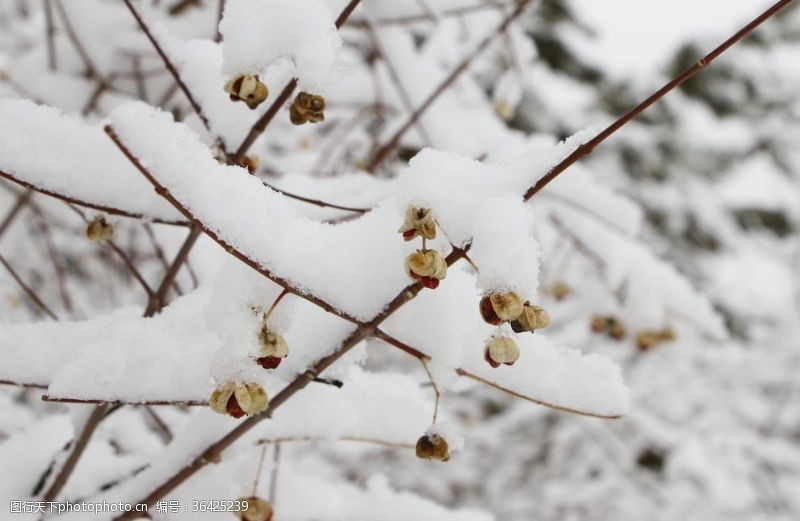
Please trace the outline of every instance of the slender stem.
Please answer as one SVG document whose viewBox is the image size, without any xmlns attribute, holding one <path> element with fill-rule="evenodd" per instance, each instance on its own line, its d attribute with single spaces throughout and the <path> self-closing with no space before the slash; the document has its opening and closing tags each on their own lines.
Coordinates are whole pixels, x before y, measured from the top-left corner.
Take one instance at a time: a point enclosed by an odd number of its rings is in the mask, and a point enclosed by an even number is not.
<svg viewBox="0 0 800 521">
<path fill-rule="evenodd" d="M 765 21 L 790 4 L 794 0 L 780 0 L 717 47 L 690 67 L 681 73 L 639 104 L 623 115 L 589 141 L 581 145 L 572 153 L 550 170 L 524 193 L 523 199 L 527 201 L 573 164 L 591 153 L 595 147 L 603 142 L 617 131 L 671 91 L 681 85 L 754 30 Z"/>
<path fill-rule="evenodd" d="M 330 208 L 362 214 L 366 213 L 370 210 L 366 208 L 359 208 L 344 206 L 317 199 L 310 198 L 282 190 L 267 182 L 263 182 L 264 185 L 276 192 L 289 198 L 320 207 Z"/>
<path fill-rule="evenodd" d="M 263 317 L 264 323 L 268 320 L 272 313 L 276 308 L 279 303 L 289 292 L 286 288 L 283 288 L 280 294 L 276 298 L 270 306 L 265 313 Z"/>
<path fill-rule="evenodd" d="M 131 0 L 124 0 L 125 3 L 141 29 L 144 33 L 164 63 L 167 69 L 173 77 L 178 86 L 187 99 L 206 129 L 210 131 L 210 125 L 208 120 L 204 114 L 200 105 L 196 100 L 188 87 L 184 82 L 177 69 L 153 35 L 149 27 L 133 5 Z"/>
<path fill-rule="evenodd" d="M 47 402 L 79 404 L 99 404 L 122 405 L 153 406 L 206 406 L 209 402 L 201 400 L 174 400 L 170 401 L 166 400 L 124 401 L 126 400 L 113 400 L 74 398 L 69 398 L 53 397 L 46 394 L 42 396 L 42 400 Z"/>
<path fill-rule="evenodd" d="M 12 277 L 34 303 L 52 319 L 57 321 L 57 317 L 31 287 L 26 284 L 1 254 L 0 256 L 0 262 L 10 274 Z"/>
<path fill-rule="evenodd" d="M 273 459 L 270 480 L 270 485 L 268 498 L 273 507 L 273 509 L 276 502 L 277 493 L 278 475 L 280 467 L 281 448 L 282 446 L 281 442 L 276 442 L 274 445 Z"/>
<path fill-rule="evenodd" d="M 429 368 L 428 363 L 425 358 L 418 358 L 424 369 L 433 388 L 435 395 L 435 402 L 433 416 L 432 420 L 432 424 L 435 424 L 437 420 L 440 399 L 441 395 L 440 390 Z"/>
<path fill-rule="evenodd" d="M 63 22 L 67 35 L 73 46 L 83 62 L 86 69 L 86 76 L 101 78 L 98 70 L 79 38 L 72 25 L 64 7 L 60 0 L 51 0 L 55 3 L 55 8 Z"/>
<path fill-rule="evenodd" d="M 87 420 L 80 435 L 74 442 L 72 450 L 66 460 L 59 473 L 54 480 L 43 496 L 43 500 L 47 502 L 54 501 L 64 486 L 78 462 L 94 431 L 106 414 L 109 406 L 104 404 L 96 407 Z"/>
<path fill-rule="evenodd" d="M 355 436 L 342 436 L 334 439 L 322 437 L 310 436 L 297 436 L 295 437 L 267 438 L 259 440 L 257 444 L 278 444 L 290 442 L 309 442 L 332 441 L 341 441 L 363 443 L 372 444 L 390 448 L 409 449 L 414 448 L 414 444 L 407 444 L 397 443 L 379 439 Z"/>
<path fill-rule="evenodd" d="M 166 296 L 178 272 L 188 258 L 189 252 L 200 235 L 201 231 L 196 228 L 192 228 L 172 263 L 169 268 L 157 290 L 151 295 L 144 313 L 144 317 L 150 317 L 159 312 L 166 305 Z"/>
<path fill-rule="evenodd" d="M 45 27 L 47 47 L 48 67 L 51 72 L 57 70 L 57 53 L 55 43 L 55 39 L 56 29 L 54 23 L 53 11 L 52 9 L 51 0 L 42 0 L 45 19 Z"/>
<path fill-rule="evenodd" d="M 17 201 L 0 224 L 0 236 L 1 238 L 30 199 L 32 195 L 32 190 L 28 189 L 17 196 Z"/>
<path fill-rule="evenodd" d="M 266 453 L 267 445 L 265 444 L 262 448 L 260 454 L 259 460 L 254 478 L 252 490 L 251 497 L 256 497 L 261 474 Z"/>
<path fill-rule="evenodd" d="M 409 117 L 406 121 L 384 145 L 380 147 L 368 165 L 366 170 L 373 172 L 395 149 L 404 135 L 443 93 L 447 91 L 461 75 L 466 71 L 473 60 L 487 48 L 496 38 L 504 33 L 506 29 L 515 19 L 521 15 L 532 0 L 521 0 L 512 11 L 491 34 L 482 40 L 474 50 L 465 57 L 462 61 L 438 86 Z"/>
<path fill-rule="evenodd" d="M 147 414 L 153 421 L 165 443 L 171 442 L 173 438 L 173 434 L 169 427 L 153 408 L 147 404 L 144 409 Z"/>
</svg>

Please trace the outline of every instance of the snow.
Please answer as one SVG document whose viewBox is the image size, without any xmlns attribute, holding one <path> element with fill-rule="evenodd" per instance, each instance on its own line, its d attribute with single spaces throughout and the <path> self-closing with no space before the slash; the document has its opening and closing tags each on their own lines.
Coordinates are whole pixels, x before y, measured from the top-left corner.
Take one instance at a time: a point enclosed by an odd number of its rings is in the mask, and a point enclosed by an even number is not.
<svg viewBox="0 0 800 521">
<path fill-rule="evenodd" d="M 300 79 L 300 89 L 320 93 L 335 71 L 337 53 L 342 43 L 334 22 L 334 15 L 323 2 L 316 0 L 272 0 L 268 3 L 260 0 L 232 0 L 226 3 L 220 30 L 223 37 L 223 72 L 230 77 L 240 73 L 263 74 L 270 65 L 280 59 L 290 59 L 295 69 L 295 76 Z M 276 95 L 278 86 L 270 86 Z"/>
<path fill-rule="evenodd" d="M 91 204 L 114 208 L 150 219 L 169 221 L 181 220 L 176 211 L 154 193 L 146 181 L 115 148 L 99 125 L 90 125 L 77 118 L 71 117 L 52 107 L 38 106 L 25 100 L 0 100 L 0 171 L 22 182 Z"/>
</svg>

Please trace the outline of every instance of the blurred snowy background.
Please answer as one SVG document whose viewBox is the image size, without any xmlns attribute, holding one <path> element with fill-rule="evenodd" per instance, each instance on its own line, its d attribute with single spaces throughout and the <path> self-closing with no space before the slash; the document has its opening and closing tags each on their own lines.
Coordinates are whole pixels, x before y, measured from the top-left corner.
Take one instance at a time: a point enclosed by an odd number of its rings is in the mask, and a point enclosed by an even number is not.
<svg viewBox="0 0 800 521">
<path fill-rule="evenodd" d="M 542 252 L 539 293 L 554 322 L 546 332 L 559 343 L 616 360 L 631 394 L 631 412 L 618 421 L 587 418 L 542 408 L 483 387 L 465 387 L 444 395 L 441 407 L 467 440 L 447 465 L 420 461 L 410 449 L 350 442 L 296 441 L 281 443 L 276 520 L 381 519 L 570 520 L 800 520 L 800 32 L 800 9 L 792 5 L 614 136 L 533 200 Z M 769 1 L 538 0 L 474 62 L 457 83 L 404 138 L 397 152 L 371 175 L 361 172 L 375 150 L 450 70 L 499 24 L 512 2 L 471 0 L 364 0 L 341 32 L 344 45 L 334 80 L 326 89 L 326 123 L 293 127 L 283 112 L 252 150 L 262 161 L 256 175 L 285 190 L 354 207 L 371 207 L 390 193 L 389 183 L 411 157 L 427 144 L 490 162 L 514 156 L 532 145 L 551 144 L 586 128 L 601 129 L 767 8 Z M 121 0 L 0 0 L 0 100 L 25 98 L 100 122 L 127 99 L 144 99 L 203 129 Z M 0 256 L 60 319 L 84 320 L 128 305 L 135 317 L 147 298 L 119 255 L 106 246 L 85 241 L 83 218 L 62 202 L 0 178 Z M 0 519 L 23 518 L 9 513 L 7 500 L 39 497 L 50 461 L 58 456 L 91 406 L 42 402 L 43 389 L 17 386 L 4 371 L 0 394 Z M 214 104 L 223 82 L 203 82 L 207 69 L 219 66 L 219 56 L 207 50 L 216 31 L 218 1 L 149 0 L 138 4 L 196 92 L 224 145 L 233 150 L 253 120 L 245 107 Z M 164 432 L 143 407 L 122 407 L 103 423 L 59 498 L 90 499 L 139 473 L 165 445 Z M 146 279 L 155 284 L 186 236 L 182 228 L 115 218 L 115 241 Z M 23 335 L 22 323 L 49 320 L 7 269 L 0 269 L 0 346 L 28 365 L 49 364 L 25 358 L 20 345 L 59 340 L 61 332 Z M 228 464 L 208 469 L 169 497 L 187 501 L 248 495 L 261 447 L 236 454 Z M 176 294 L 209 284 L 236 293 L 217 272 L 225 253 L 208 239 L 201 239 L 176 281 Z M 382 348 L 359 354 L 366 374 L 397 369 L 414 375 L 425 397 L 431 392 L 417 361 Z M 192 407 L 158 407 L 159 420 L 175 433 L 192 424 Z M 612 315 L 627 331 L 622 341 L 590 331 L 591 320 Z M 0 172 L 10 151 L 14 112 L 0 110 Z M 646 350 L 637 345 L 637 334 L 667 326 L 675 338 Z M 353 217 L 349 212 L 298 204 L 309 217 L 321 220 Z M 374 404 L 375 420 L 403 429 L 399 410 Z M 273 98 L 291 72 L 281 66 L 266 75 Z M 272 479 L 272 444 L 263 467 L 262 487 Z M 667 318 L 655 325 L 646 319 L 656 301 Z M 60 377 L 60 389 L 75 387 L 75 374 Z M 196 518 L 192 514 L 152 515 L 153 519 Z M 415 338 L 431 333 L 431 322 L 421 322 Z M 698 305 L 687 281 L 711 304 Z M 336 14 L 346 1 L 325 1 Z M 202 516 L 228 520 L 232 513 Z M 266 425 L 259 437 L 275 437 Z M 322 414 L 311 400 L 307 410 Z"/>
</svg>

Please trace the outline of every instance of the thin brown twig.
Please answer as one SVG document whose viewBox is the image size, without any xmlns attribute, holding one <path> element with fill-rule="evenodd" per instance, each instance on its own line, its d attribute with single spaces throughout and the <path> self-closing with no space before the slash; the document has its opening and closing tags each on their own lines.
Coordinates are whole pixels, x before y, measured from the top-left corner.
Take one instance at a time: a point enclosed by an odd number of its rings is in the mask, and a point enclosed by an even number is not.
<svg viewBox="0 0 800 521">
<path fill-rule="evenodd" d="M 55 8 L 63 22 L 64 28 L 70 41 L 83 62 L 86 70 L 86 76 L 92 78 L 96 77 L 101 78 L 99 71 L 83 45 L 74 29 L 63 5 L 60 0 L 51 0 L 55 3 Z"/>
<path fill-rule="evenodd" d="M 749 34 L 765 21 L 790 4 L 794 0 L 780 0 L 705 56 L 700 59 L 639 104 L 623 115 L 589 141 L 581 145 L 573 152 L 550 170 L 524 193 L 523 200 L 527 201 L 573 164 L 591 153 L 593 149 L 674 89 L 678 87 L 707 66 L 724 52 Z"/>
<path fill-rule="evenodd" d="M 54 23 L 53 11 L 52 9 L 51 0 L 42 0 L 44 13 L 48 63 L 48 68 L 51 72 L 57 70 L 57 53 L 55 43 L 55 39 L 56 29 Z"/>
<path fill-rule="evenodd" d="M 42 400 L 47 402 L 81 404 L 114 405 L 152 406 L 207 406 L 209 402 L 202 400 L 153 400 L 131 401 L 113 399 L 109 400 L 97 399 L 71 398 L 65 397 L 54 397 L 46 394 L 42 396 Z"/>
<path fill-rule="evenodd" d="M 320 207 L 335 209 L 357 213 L 363 214 L 369 212 L 371 209 L 350 207 L 336 204 L 317 199 L 310 198 L 289 192 L 279 188 L 265 181 L 262 181 L 263 184 L 274 191 L 289 198 Z"/>
<path fill-rule="evenodd" d="M 40 193 L 69 203 L 103 212 L 112 215 L 136 219 L 148 219 L 155 223 L 179 226 L 188 226 L 189 223 L 182 221 L 175 221 L 160 219 L 151 219 L 141 214 L 129 212 L 120 209 L 85 201 L 68 196 L 40 187 L 36 186 L 13 175 L 0 170 L 0 176 L 21 186 Z"/>
<path fill-rule="evenodd" d="M 437 87 L 409 117 L 406 121 L 383 146 L 379 148 L 366 168 L 368 172 L 373 172 L 395 149 L 404 135 L 443 93 L 447 91 L 454 83 L 468 68 L 474 59 L 479 55 L 498 37 L 502 35 L 510 24 L 525 11 L 531 0 L 521 0 L 510 14 L 506 16 L 496 29 L 479 43 L 461 62 Z"/>
<path fill-rule="evenodd" d="M 30 286 L 26 284 L 1 254 L 0 257 L 0 264 L 2 264 L 12 277 L 32 301 L 53 320 L 57 320 L 57 317 L 37 294 Z"/>
<path fill-rule="evenodd" d="M 146 413 L 152 420 L 163 440 L 167 444 L 172 441 L 173 437 L 173 433 L 169 427 L 154 409 L 150 405 L 145 405 L 143 408 Z"/>
<path fill-rule="evenodd" d="M 133 5 L 131 0 L 124 0 L 126 5 L 140 27 L 164 63 L 165 66 L 172 76 L 176 83 L 187 99 L 206 129 L 210 131 L 210 124 L 202 110 L 202 108 L 193 95 L 188 87 L 183 80 L 179 72 L 153 35 L 149 27 Z"/>
<path fill-rule="evenodd" d="M 276 502 L 277 492 L 278 476 L 280 467 L 280 463 L 282 443 L 277 441 L 274 445 L 273 459 L 270 480 L 270 485 L 268 497 L 270 503 L 274 506 Z"/>
<path fill-rule="evenodd" d="M 2 237 L 13 222 L 30 199 L 32 195 L 32 190 L 28 189 L 17 196 L 17 199 L 14 205 L 4 218 L 0 226 L 0 237 Z"/>
<path fill-rule="evenodd" d="M 392 442 L 380 439 L 356 436 L 342 436 L 335 438 L 330 438 L 311 436 L 295 436 L 293 437 L 267 438 L 256 441 L 257 444 L 265 444 L 295 442 L 313 442 L 340 441 L 362 443 L 372 444 L 382 446 L 388 448 L 411 449 L 416 446 L 413 444 L 407 444 Z"/>
<path fill-rule="evenodd" d="M 95 408 L 85 423 L 81 433 L 72 445 L 72 449 L 60 471 L 46 491 L 43 496 L 43 500 L 47 502 L 54 501 L 63 488 L 85 449 L 94 431 L 105 416 L 108 409 L 108 405 L 102 405 Z"/>
</svg>

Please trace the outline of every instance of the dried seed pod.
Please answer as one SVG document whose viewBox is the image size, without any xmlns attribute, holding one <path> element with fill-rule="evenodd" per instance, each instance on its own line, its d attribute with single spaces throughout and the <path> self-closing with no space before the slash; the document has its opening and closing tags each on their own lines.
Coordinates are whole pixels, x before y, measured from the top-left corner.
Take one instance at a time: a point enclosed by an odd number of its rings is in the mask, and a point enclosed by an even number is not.
<svg viewBox="0 0 800 521">
<path fill-rule="evenodd" d="M 86 233 L 87 238 L 92 241 L 102 241 L 109 240 L 113 237 L 114 229 L 112 225 L 106 221 L 103 216 L 97 216 L 87 225 Z"/>
<path fill-rule="evenodd" d="M 439 281 L 446 277 L 447 265 L 444 259 L 438 251 L 434 250 L 418 250 L 406 256 L 405 263 L 405 267 L 406 271 L 411 278 L 420 281 L 426 287 L 430 289 L 434 289 L 439 286 Z"/>
<path fill-rule="evenodd" d="M 572 293 L 572 289 L 565 283 L 561 282 L 556 282 L 550 287 L 550 292 L 557 301 L 561 301 L 565 299 Z"/>
<path fill-rule="evenodd" d="M 527 301 L 523 307 L 523 311 L 517 320 L 511 321 L 510 325 L 514 331 L 518 333 L 523 332 L 531 332 L 546 327 L 550 324 L 550 317 L 546 310 L 540 306 L 531 304 Z"/>
<path fill-rule="evenodd" d="M 273 508 L 270 502 L 254 496 L 239 498 L 238 502 L 241 504 L 247 503 L 247 508 L 239 512 L 239 516 L 242 521 L 271 521 L 273 517 Z"/>
<path fill-rule="evenodd" d="M 598 334 L 603 333 L 607 333 L 609 329 L 609 321 L 611 317 L 605 316 L 597 315 L 593 316 L 590 322 L 590 328 L 593 332 Z"/>
<path fill-rule="evenodd" d="M 273 369 L 279 366 L 283 358 L 288 357 L 288 345 L 284 338 L 279 334 L 272 331 L 265 322 L 259 330 L 258 337 L 260 346 L 259 355 L 255 362 L 266 369 Z"/>
<path fill-rule="evenodd" d="M 449 449 L 446 440 L 442 437 L 436 434 L 425 434 L 418 439 L 416 446 L 416 456 L 421 459 L 434 460 L 445 462 L 449 460 Z"/>
<path fill-rule="evenodd" d="M 481 314 L 485 321 L 493 325 L 498 325 L 502 322 L 516 320 L 522 313 L 524 305 L 520 296 L 516 293 L 512 291 L 492 293 L 484 297 L 480 303 L 480 308 Z"/>
<path fill-rule="evenodd" d="M 267 99 L 269 93 L 267 87 L 260 79 L 258 75 L 246 74 L 238 74 L 225 84 L 224 89 L 229 94 L 232 101 L 244 101 L 250 109 L 254 109 Z"/>
<path fill-rule="evenodd" d="M 238 164 L 243 167 L 247 169 L 249 173 L 253 174 L 257 171 L 260 164 L 259 158 L 255 156 L 250 156 L 246 155 L 240 160 Z"/>
<path fill-rule="evenodd" d="M 324 121 L 324 111 L 326 107 L 326 103 L 325 98 L 319 95 L 315 95 L 305 92 L 300 92 L 295 99 L 290 107 L 290 119 L 293 124 L 297 125 L 301 125 L 308 122 L 315 123 Z"/>
<path fill-rule="evenodd" d="M 674 335 L 673 331 L 669 329 L 658 331 L 643 331 L 636 335 L 636 342 L 637 348 L 641 351 L 646 351 L 660 345 L 661 343 L 674 340 Z"/>
<path fill-rule="evenodd" d="M 251 415 L 262 411 L 268 407 L 268 398 L 266 393 L 261 385 L 254 383 L 237 384 L 232 381 L 213 391 L 209 399 L 209 407 L 217 413 L 230 415 L 235 418 L 239 418 L 245 415 Z"/>
<path fill-rule="evenodd" d="M 406 241 L 410 241 L 418 235 L 430 240 L 435 239 L 436 235 L 436 224 L 431 210 L 427 208 L 410 207 L 407 209 L 404 222 L 398 230 Z"/>
<path fill-rule="evenodd" d="M 492 337 L 487 343 L 484 354 L 484 359 L 494 368 L 498 368 L 501 364 L 512 365 L 518 360 L 520 353 L 517 344 L 513 338 L 505 336 Z"/>
<path fill-rule="evenodd" d="M 625 327 L 619 320 L 614 317 L 608 317 L 607 322 L 607 333 L 609 337 L 613 339 L 618 341 L 624 339 L 626 335 L 626 331 Z"/>
</svg>

